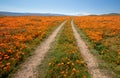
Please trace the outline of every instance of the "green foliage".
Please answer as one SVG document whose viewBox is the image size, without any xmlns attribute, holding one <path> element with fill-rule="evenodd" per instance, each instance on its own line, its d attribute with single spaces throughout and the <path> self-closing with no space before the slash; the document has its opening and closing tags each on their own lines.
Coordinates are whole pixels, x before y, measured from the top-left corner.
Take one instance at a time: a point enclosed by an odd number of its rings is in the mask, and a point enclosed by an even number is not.
<svg viewBox="0 0 120 78">
<path fill-rule="evenodd" d="M 88 72 L 88 70 L 86 66 L 86 64 L 83 60 L 81 56 L 78 48 L 76 44 L 76 41 L 73 34 L 72 29 L 70 25 L 70 22 L 68 22 L 65 26 L 65 27 L 60 35 L 59 39 L 58 40 L 55 45 L 56 46 L 53 51 L 53 57 L 51 57 L 51 59 L 48 64 L 49 66 L 48 72 L 47 73 L 46 78 L 90 78 L 90 76 Z"/>
</svg>

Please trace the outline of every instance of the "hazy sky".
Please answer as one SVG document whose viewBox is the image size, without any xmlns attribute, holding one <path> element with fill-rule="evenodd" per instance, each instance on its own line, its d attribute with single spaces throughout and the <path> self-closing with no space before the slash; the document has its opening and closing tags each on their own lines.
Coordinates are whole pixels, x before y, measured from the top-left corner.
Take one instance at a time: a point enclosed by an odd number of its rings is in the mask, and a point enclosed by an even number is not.
<svg viewBox="0 0 120 78">
<path fill-rule="evenodd" d="M 96 14 L 111 13 L 120 13 L 120 0 L 0 0 L 0 11 L 4 11 L 17 12 L 24 12 L 39 13 L 52 13 L 67 14 L 86 14 L 84 15 L 89 14 Z"/>
</svg>

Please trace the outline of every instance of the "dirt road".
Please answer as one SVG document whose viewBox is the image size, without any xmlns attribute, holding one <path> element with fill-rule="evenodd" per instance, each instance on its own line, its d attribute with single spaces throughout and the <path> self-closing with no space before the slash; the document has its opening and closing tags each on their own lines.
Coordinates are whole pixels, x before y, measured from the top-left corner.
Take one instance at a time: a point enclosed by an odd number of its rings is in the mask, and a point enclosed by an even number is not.
<svg viewBox="0 0 120 78">
<path fill-rule="evenodd" d="M 35 54 L 32 56 L 27 59 L 29 60 L 27 60 L 22 64 L 20 65 L 20 69 L 18 69 L 18 71 L 14 74 L 12 78 L 36 78 L 38 76 L 37 73 L 37 68 L 41 63 L 41 62 L 45 55 L 48 51 L 49 50 L 52 43 L 53 42 L 54 42 L 56 36 L 60 30 L 64 25 L 67 21 L 64 21 L 50 36 L 43 42 L 39 45 L 35 51 Z"/>
<path fill-rule="evenodd" d="M 84 60 L 86 61 L 87 65 L 88 68 L 92 78 L 111 78 L 107 75 L 108 74 L 104 72 L 99 68 L 98 64 L 99 65 L 97 58 L 91 54 L 88 48 L 85 43 L 82 39 L 78 32 L 77 31 L 74 26 L 74 23 L 72 19 L 71 23 L 75 38 L 76 38 L 78 45 L 78 46 L 80 50 Z"/>
</svg>

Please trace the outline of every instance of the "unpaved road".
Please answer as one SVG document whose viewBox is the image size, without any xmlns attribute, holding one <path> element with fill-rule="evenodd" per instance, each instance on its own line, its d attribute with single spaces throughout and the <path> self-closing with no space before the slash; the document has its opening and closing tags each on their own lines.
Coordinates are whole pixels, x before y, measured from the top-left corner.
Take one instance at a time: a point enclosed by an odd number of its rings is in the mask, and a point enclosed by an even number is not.
<svg viewBox="0 0 120 78">
<path fill-rule="evenodd" d="M 27 59 L 29 60 L 27 60 L 22 64 L 20 65 L 20 69 L 18 69 L 18 71 L 14 74 L 12 78 L 36 78 L 38 76 L 37 73 L 37 68 L 41 63 L 41 62 L 45 55 L 48 51 L 49 50 L 52 43 L 55 39 L 56 36 L 60 30 L 64 25 L 67 21 L 64 21 L 50 36 L 43 42 L 39 45 L 35 51 L 35 54 L 32 56 Z"/>
<path fill-rule="evenodd" d="M 99 64 L 97 58 L 91 54 L 88 48 L 85 43 L 80 36 L 76 29 L 75 29 L 73 20 L 72 19 L 71 24 L 72 28 L 74 33 L 74 35 L 78 44 L 78 46 L 80 50 L 84 60 L 86 61 L 87 65 L 88 68 L 92 78 L 112 78 L 110 77 L 109 77 L 107 73 L 101 70 L 98 66 Z"/>
</svg>

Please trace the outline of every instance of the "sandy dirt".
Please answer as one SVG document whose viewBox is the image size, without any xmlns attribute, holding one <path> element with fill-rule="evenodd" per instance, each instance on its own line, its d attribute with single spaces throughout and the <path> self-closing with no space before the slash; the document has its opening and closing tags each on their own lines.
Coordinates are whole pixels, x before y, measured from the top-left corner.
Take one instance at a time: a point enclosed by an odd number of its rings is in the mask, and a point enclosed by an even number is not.
<svg viewBox="0 0 120 78">
<path fill-rule="evenodd" d="M 108 76 L 108 74 L 101 69 L 100 69 L 98 65 L 99 65 L 99 63 L 98 59 L 94 56 L 92 55 L 94 54 L 91 54 L 87 46 L 83 40 L 82 39 L 80 35 L 77 31 L 74 26 L 74 23 L 72 19 L 71 24 L 72 28 L 74 33 L 74 35 L 78 44 L 78 46 L 81 52 L 81 56 L 82 55 L 84 60 L 86 61 L 87 65 L 88 68 L 92 78 L 112 78 Z"/>
<path fill-rule="evenodd" d="M 50 36 L 44 41 L 39 45 L 35 51 L 35 54 L 27 59 L 24 63 L 20 65 L 20 69 L 18 69 L 18 71 L 14 74 L 12 78 L 37 78 L 38 74 L 37 75 L 38 70 L 37 72 L 37 68 L 41 63 L 41 62 L 44 58 L 45 55 L 48 51 L 49 50 L 52 43 L 53 42 L 54 42 L 56 36 L 60 30 L 64 25 L 66 22 L 67 21 L 64 21 Z"/>
</svg>

